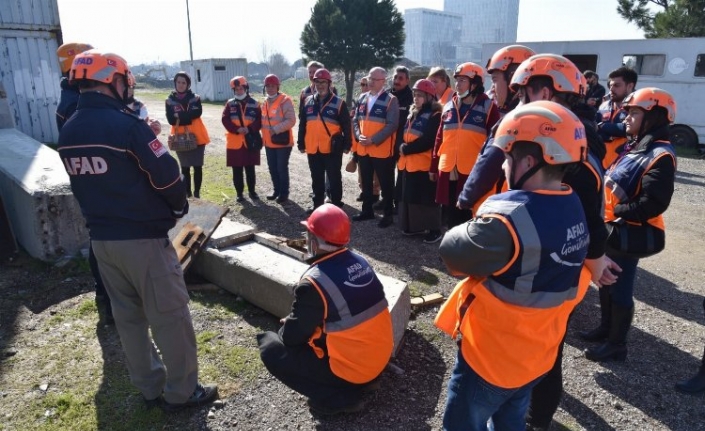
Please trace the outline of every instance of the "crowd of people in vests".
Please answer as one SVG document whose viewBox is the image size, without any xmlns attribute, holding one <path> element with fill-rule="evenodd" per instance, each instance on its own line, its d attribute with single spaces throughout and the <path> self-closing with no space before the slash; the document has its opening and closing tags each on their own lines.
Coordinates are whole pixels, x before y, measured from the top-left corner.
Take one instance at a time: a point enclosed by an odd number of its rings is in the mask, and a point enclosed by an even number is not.
<svg viewBox="0 0 705 431">
<path fill-rule="evenodd" d="M 563 347 L 571 314 L 591 284 L 599 289 L 600 324 L 579 336 L 595 345 L 584 352 L 587 359 L 599 362 L 626 360 L 627 338 L 634 313 L 634 284 L 639 259 L 663 251 L 665 234 L 664 215 L 674 191 L 676 155 L 668 136 L 677 111 L 674 98 L 661 88 L 636 88 L 637 73 L 619 66 L 609 75 L 608 92 L 601 97 L 594 71 L 583 72 L 561 55 L 535 53 L 525 46 L 513 45 L 498 50 L 484 67 L 471 62 L 458 65 L 451 76 L 441 67 L 411 85 L 408 68 L 396 67 L 389 89 L 387 69 L 375 66 L 360 82 L 361 92 L 350 108 L 337 94 L 330 71 L 317 61 L 307 64 L 311 84 L 300 92 L 298 113 L 275 74 L 264 78 L 265 101 L 253 99 L 247 77 L 237 75 L 229 81 L 233 94 L 221 113 L 226 135 L 226 164 L 231 167 L 237 202 L 257 199 L 255 169 L 264 148 L 273 187 L 266 199 L 285 206 L 290 200 L 289 161 L 293 147 L 306 154 L 311 177 L 311 204 L 306 222 L 309 267 L 294 290 L 294 303 L 280 330 L 257 336 L 262 360 L 272 375 L 309 399 L 310 409 L 321 414 L 354 413 L 364 409 L 363 393 L 375 389 L 393 348 L 392 325 L 381 282 L 365 258 L 347 248 L 352 224 L 376 219 L 375 209 L 383 213 L 377 224 L 381 228 L 392 226 L 396 215 L 403 235 L 423 235 L 424 243 L 440 242 L 439 253 L 450 274 L 461 278 L 438 313 L 434 324 L 458 343 L 457 358 L 449 381 L 443 430 L 499 430 L 548 429 L 561 400 Z M 142 392 L 146 403 L 171 411 L 207 404 L 217 397 L 217 386 L 199 384 L 195 340 L 184 282 L 166 233 L 188 210 L 188 198 L 201 198 L 205 146 L 211 141 L 202 120 L 201 98 L 191 91 L 191 76 L 179 71 L 165 106 L 171 135 L 192 135 L 193 145 L 176 153 L 177 162 L 156 136 L 161 127 L 134 98 L 135 81 L 124 58 L 81 44 L 66 44 L 58 49 L 64 75 L 57 122 L 61 132 L 58 148 L 91 233 L 91 263 L 98 294 L 107 302 L 123 345 L 132 382 Z M 345 169 L 359 174 L 361 210 L 349 218 L 343 210 L 343 154 L 351 155 Z M 705 393 L 705 356 L 699 373 L 675 387 L 686 393 Z M 491 88 L 484 89 L 485 76 L 491 77 Z M 101 170 L 83 166 L 88 160 Z"/>
</svg>

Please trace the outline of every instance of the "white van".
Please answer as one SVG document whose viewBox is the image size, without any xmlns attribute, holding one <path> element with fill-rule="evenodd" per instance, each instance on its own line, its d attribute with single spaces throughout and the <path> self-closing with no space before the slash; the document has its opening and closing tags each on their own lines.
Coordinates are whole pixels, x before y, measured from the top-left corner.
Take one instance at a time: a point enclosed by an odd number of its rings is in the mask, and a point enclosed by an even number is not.
<svg viewBox="0 0 705 431">
<path fill-rule="evenodd" d="M 607 77 L 611 71 L 624 65 L 634 69 L 639 76 L 636 88 L 653 87 L 662 88 L 673 95 L 677 104 L 676 122 L 671 128 L 671 140 L 673 144 L 692 148 L 698 145 L 705 145 L 705 38 L 677 38 L 671 39 L 615 40 L 536 42 L 517 43 L 529 47 L 538 53 L 550 53 L 563 55 L 575 63 L 581 71 L 592 70 L 599 75 L 601 84 L 607 89 Z M 499 49 L 507 45 L 506 43 L 483 44 L 482 65 Z"/>
</svg>

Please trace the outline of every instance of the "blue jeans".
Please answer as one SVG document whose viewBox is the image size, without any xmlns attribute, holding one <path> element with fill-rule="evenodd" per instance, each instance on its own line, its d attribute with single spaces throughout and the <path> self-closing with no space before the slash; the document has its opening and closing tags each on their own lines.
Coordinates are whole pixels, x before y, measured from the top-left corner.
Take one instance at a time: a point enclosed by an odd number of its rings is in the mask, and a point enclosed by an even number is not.
<svg viewBox="0 0 705 431">
<path fill-rule="evenodd" d="M 634 306 L 633 294 L 637 268 L 639 259 L 624 257 L 609 257 L 622 268 L 622 272 L 618 274 L 618 278 L 616 282 L 609 286 L 612 300 L 613 303 L 624 308 L 633 308 Z"/>
<path fill-rule="evenodd" d="M 292 147 L 273 148 L 265 147 L 267 162 L 269 171 L 273 185 L 273 194 L 280 197 L 288 198 L 289 194 L 289 159 L 292 151 Z"/>
<path fill-rule="evenodd" d="M 459 349 L 457 359 L 448 386 L 448 396 L 443 421 L 443 431 L 488 431 L 488 421 L 491 417 L 495 431 L 513 431 L 525 429 L 525 416 L 530 400 L 531 389 L 541 380 L 542 376 L 518 388 L 508 389 L 497 387 L 485 381 L 470 367 L 464 359 Z"/>
</svg>

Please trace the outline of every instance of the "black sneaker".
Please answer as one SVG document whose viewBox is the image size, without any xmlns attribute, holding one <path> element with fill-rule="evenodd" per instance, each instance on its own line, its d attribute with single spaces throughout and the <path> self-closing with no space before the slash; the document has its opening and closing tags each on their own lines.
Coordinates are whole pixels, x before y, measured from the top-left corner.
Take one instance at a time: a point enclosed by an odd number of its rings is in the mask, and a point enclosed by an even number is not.
<svg viewBox="0 0 705 431">
<path fill-rule="evenodd" d="M 236 198 L 236 202 L 241 203 L 245 201 L 245 199 L 242 195 L 238 195 Z"/>
<path fill-rule="evenodd" d="M 266 199 L 271 201 L 276 199 L 280 196 L 276 193 L 272 193 L 272 194 L 266 196 Z"/>
<path fill-rule="evenodd" d="M 249 195 L 250 197 L 253 201 L 258 200 L 260 199 L 258 194 L 255 192 L 250 192 Z"/>
<path fill-rule="evenodd" d="M 362 212 L 352 216 L 351 219 L 353 221 L 360 221 L 371 220 L 375 219 L 375 215 L 374 214 L 370 214 L 362 213 Z"/>
<path fill-rule="evenodd" d="M 185 408 L 202 406 L 212 402 L 217 398 L 218 394 L 217 385 L 207 385 L 205 386 L 200 383 L 198 383 L 193 393 L 186 402 L 178 404 L 174 404 L 164 401 L 162 405 L 163 410 L 170 413 L 179 411 Z"/>
<path fill-rule="evenodd" d="M 441 240 L 443 236 L 440 232 L 441 231 L 430 231 L 429 233 L 424 236 L 423 242 L 427 244 L 432 244 L 437 242 Z"/>
<path fill-rule="evenodd" d="M 279 204 L 283 204 L 288 202 L 288 197 L 284 196 L 280 196 L 276 198 L 275 202 Z"/>
</svg>

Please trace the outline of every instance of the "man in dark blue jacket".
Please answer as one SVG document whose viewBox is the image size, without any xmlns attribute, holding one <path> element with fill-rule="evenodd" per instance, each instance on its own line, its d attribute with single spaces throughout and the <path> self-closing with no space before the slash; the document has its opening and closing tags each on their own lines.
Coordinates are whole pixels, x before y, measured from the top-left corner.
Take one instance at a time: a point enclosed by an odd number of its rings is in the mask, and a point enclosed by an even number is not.
<svg viewBox="0 0 705 431">
<path fill-rule="evenodd" d="M 76 111 L 61 129 L 58 147 L 60 156 L 69 175 L 73 192 L 87 221 L 92 245 L 104 283 L 111 299 L 115 322 L 124 350 L 132 383 L 140 390 L 148 406 L 161 405 L 167 412 L 205 404 L 217 397 L 217 386 L 204 386 L 199 383 L 195 336 L 188 307 L 189 297 L 176 253 L 168 238 L 168 232 L 188 211 L 186 189 L 181 179 L 178 165 L 148 126 L 126 107 L 129 69 L 125 60 L 116 55 L 89 50 L 76 56 L 70 72 L 69 83 L 79 86 L 81 94 Z M 161 356 L 150 338 L 149 329 Z"/>
</svg>

